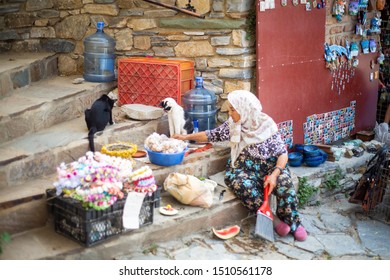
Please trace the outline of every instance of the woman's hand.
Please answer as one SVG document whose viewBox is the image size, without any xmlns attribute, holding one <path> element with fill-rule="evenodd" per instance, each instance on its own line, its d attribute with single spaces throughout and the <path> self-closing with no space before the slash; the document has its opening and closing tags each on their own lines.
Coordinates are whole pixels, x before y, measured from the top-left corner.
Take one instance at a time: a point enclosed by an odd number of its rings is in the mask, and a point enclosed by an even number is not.
<svg viewBox="0 0 390 280">
<path fill-rule="evenodd" d="M 207 136 L 205 131 L 201 131 L 201 132 L 184 135 L 182 134 L 175 134 L 170 137 L 172 138 L 185 141 L 190 141 L 192 140 L 196 142 L 207 142 L 208 140 Z"/>
<path fill-rule="evenodd" d="M 186 135 L 179 134 L 175 134 L 170 137 L 172 138 L 185 141 L 186 139 Z"/>
<path fill-rule="evenodd" d="M 269 186 L 268 195 L 272 195 L 271 194 L 273 191 L 277 184 L 277 178 L 279 177 L 273 174 L 269 174 L 271 175 L 266 176 L 264 183 L 264 187 L 268 185 Z"/>
</svg>

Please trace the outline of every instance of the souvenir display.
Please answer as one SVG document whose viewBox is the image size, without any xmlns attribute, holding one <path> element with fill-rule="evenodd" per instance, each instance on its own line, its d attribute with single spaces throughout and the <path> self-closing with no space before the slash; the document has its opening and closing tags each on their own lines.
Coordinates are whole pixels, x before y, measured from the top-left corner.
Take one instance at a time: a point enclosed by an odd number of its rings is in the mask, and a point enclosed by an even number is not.
<svg viewBox="0 0 390 280">
<path fill-rule="evenodd" d="M 129 175 L 129 176 L 127 181 L 124 184 L 124 189 L 129 191 L 133 191 L 143 193 L 151 193 L 157 190 L 157 187 L 156 182 L 151 169 L 149 166 L 144 166 L 134 171 Z"/>
<path fill-rule="evenodd" d="M 353 16 L 358 14 L 359 8 L 359 1 L 357 0 L 351 0 L 351 2 L 349 4 L 348 11 L 349 15 L 352 15 Z"/>
<path fill-rule="evenodd" d="M 346 1 L 344 0 L 335 0 L 335 1 L 333 5 L 332 12 L 333 16 L 337 19 L 338 22 L 341 22 L 346 10 Z"/>
<path fill-rule="evenodd" d="M 292 148 L 293 144 L 293 121 L 291 120 L 283 122 L 277 124 L 279 132 L 280 132 L 283 140 L 289 148 Z"/>
<path fill-rule="evenodd" d="M 385 59 L 385 58 L 384 54 L 380 51 L 379 57 L 377 59 L 378 64 L 383 65 L 383 63 Z"/>
<path fill-rule="evenodd" d="M 357 58 L 359 50 L 358 44 L 355 41 L 350 44 L 348 40 L 346 40 L 346 46 L 344 47 L 336 45 L 329 46 L 326 42 L 325 45 L 325 54 L 326 66 L 331 72 L 332 77 L 331 86 L 331 91 L 336 91 L 339 95 L 346 89 L 346 85 L 350 83 L 355 74 L 355 69 L 358 65 L 359 62 Z"/>
<path fill-rule="evenodd" d="M 371 53 L 376 52 L 377 48 L 377 45 L 375 39 L 370 39 L 369 42 L 369 49 Z"/>
<path fill-rule="evenodd" d="M 359 53 L 359 47 L 357 43 L 356 42 L 352 42 L 350 48 L 350 53 L 352 58 L 355 57 L 357 57 Z"/>
<path fill-rule="evenodd" d="M 365 9 L 369 6 L 368 5 L 369 0 L 359 0 L 359 9 Z"/>
<path fill-rule="evenodd" d="M 355 115 L 356 101 L 351 101 L 350 106 L 342 109 L 320 114 L 315 114 L 307 117 L 306 121 L 303 125 L 304 137 L 304 144 L 329 144 L 349 136 L 351 132 L 355 126 Z"/>
<path fill-rule="evenodd" d="M 365 55 L 366 54 L 370 52 L 369 44 L 369 40 L 365 39 L 367 40 L 362 40 L 361 43 L 362 51 Z"/>
<path fill-rule="evenodd" d="M 346 89 L 346 85 L 350 83 L 355 74 L 355 69 L 354 60 L 352 60 L 352 64 L 343 62 L 336 69 L 332 71 L 332 76 L 331 89 L 332 91 L 336 91 L 339 95 Z"/>
<path fill-rule="evenodd" d="M 372 34 L 379 34 L 381 31 L 380 27 L 381 23 L 381 21 L 380 14 L 377 13 L 371 20 L 371 25 L 369 31 Z"/>
<path fill-rule="evenodd" d="M 133 162 L 119 157 L 114 157 L 99 153 L 87 152 L 86 155 L 67 165 L 63 162 L 57 169 L 57 180 L 53 185 L 55 186 L 57 195 L 66 195 L 82 202 L 84 207 L 88 208 L 92 208 L 96 210 L 103 210 L 109 207 L 117 201 L 115 200 L 124 198 L 124 193 L 122 192 L 124 179 L 128 177 L 132 171 L 133 167 Z"/>
</svg>

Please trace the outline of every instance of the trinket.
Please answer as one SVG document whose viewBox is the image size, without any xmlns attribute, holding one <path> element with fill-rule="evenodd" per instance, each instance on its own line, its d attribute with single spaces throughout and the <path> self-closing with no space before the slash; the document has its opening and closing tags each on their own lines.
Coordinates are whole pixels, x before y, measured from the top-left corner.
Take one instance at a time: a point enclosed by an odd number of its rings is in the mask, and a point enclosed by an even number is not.
<svg viewBox="0 0 390 280">
<path fill-rule="evenodd" d="M 333 5 L 332 12 L 333 16 L 337 19 L 338 22 L 341 22 L 346 9 L 346 2 L 343 0 L 336 0 Z"/>
<path fill-rule="evenodd" d="M 370 39 L 370 52 L 376 52 L 376 43 L 375 39 Z"/>
<path fill-rule="evenodd" d="M 349 6 L 348 10 L 349 14 L 350 15 L 354 16 L 358 14 L 359 10 L 359 1 L 357 0 L 351 0 L 350 4 L 349 2 Z"/>
<path fill-rule="evenodd" d="M 364 54 L 370 53 L 369 52 L 369 40 L 362 40 L 361 43 L 362 50 Z"/>
</svg>

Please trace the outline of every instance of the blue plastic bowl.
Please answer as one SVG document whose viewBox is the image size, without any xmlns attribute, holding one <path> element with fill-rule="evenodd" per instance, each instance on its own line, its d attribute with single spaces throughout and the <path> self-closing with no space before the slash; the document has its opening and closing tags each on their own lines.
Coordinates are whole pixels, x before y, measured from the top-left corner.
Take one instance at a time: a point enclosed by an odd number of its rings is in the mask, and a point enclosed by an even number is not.
<svg viewBox="0 0 390 280">
<path fill-rule="evenodd" d="M 189 148 L 187 148 L 181 152 L 177 153 L 164 153 L 152 151 L 145 147 L 146 152 L 147 151 L 150 162 L 157 165 L 164 166 L 171 166 L 179 164 L 183 161 L 185 153 L 188 149 Z"/>
<path fill-rule="evenodd" d="M 294 151 L 297 152 L 303 152 L 304 150 L 305 144 L 295 144 L 294 147 Z"/>
<path fill-rule="evenodd" d="M 307 158 L 306 157 L 304 161 L 307 166 L 314 167 L 318 166 L 324 162 L 323 157 L 321 154 L 320 156 L 316 156 Z"/>
<path fill-rule="evenodd" d="M 301 165 L 303 161 L 303 154 L 299 152 L 292 152 L 288 154 L 288 161 L 289 165 L 293 167 L 297 167 Z"/>
<path fill-rule="evenodd" d="M 291 161 L 288 161 L 289 166 L 294 167 L 298 167 L 302 165 L 303 161 L 304 160 L 295 160 Z"/>
<path fill-rule="evenodd" d="M 303 154 L 300 152 L 292 152 L 288 154 L 288 157 L 289 161 L 292 160 L 290 161 L 302 160 L 303 158 Z"/>
<path fill-rule="evenodd" d="M 323 158 L 323 162 L 325 162 L 327 160 L 328 156 L 328 154 L 324 151 L 320 149 L 320 152 Z"/>
<path fill-rule="evenodd" d="M 306 145 L 304 148 L 304 156 L 307 157 L 320 156 L 321 154 L 320 150 L 322 150 L 317 147 L 318 146 L 310 145 Z"/>
</svg>

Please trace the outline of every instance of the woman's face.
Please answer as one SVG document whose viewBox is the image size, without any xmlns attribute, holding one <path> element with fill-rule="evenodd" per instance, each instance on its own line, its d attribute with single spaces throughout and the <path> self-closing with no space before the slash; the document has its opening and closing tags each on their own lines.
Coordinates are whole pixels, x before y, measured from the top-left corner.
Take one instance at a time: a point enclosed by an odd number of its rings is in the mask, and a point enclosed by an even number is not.
<svg viewBox="0 0 390 280">
<path fill-rule="evenodd" d="M 239 113 L 235 110 L 233 106 L 228 102 L 228 113 L 230 117 L 231 117 L 235 124 L 236 123 L 241 119 L 239 118 L 241 118 Z"/>
</svg>

